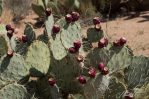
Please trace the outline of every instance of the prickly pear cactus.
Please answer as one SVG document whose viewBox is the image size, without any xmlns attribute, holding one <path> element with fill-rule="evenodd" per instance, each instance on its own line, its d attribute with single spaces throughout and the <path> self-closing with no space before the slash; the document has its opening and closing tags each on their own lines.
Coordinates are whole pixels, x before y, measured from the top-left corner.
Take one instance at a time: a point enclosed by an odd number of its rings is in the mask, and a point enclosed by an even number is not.
<svg viewBox="0 0 149 99">
<path fill-rule="evenodd" d="M 4 87 L 0 89 L 0 97 L 3 99 L 29 99 L 30 96 L 29 95 L 27 92 L 26 88 L 23 86 L 15 83 L 13 84 L 9 84 Z"/>
<path fill-rule="evenodd" d="M 0 65 L 0 98 L 5 99 L 37 99 L 35 98 L 44 99 L 123 99 L 125 96 L 127 91 L 131 91 L 133 95 L 136 99 L 140 99 L 143 92 L 144 98 L 148 99 L 148 93 L 149 75 L 148 70 L 149 58 L 142 56 L 134 56 L 131 49 L 126 45 L 127 40 L 123 37 L 117 42 L 112 44 L 107 38 L 104 33 L 100 26 L 101 26 L 100 21 L 97 17 L 93 19 L 94 28 L 88 28 L 86 35 L 83 35 L 80 24 L 78 21 L 80 16 L 78 12 L 72 12 L 68 14 L 64 17 L 55 22 L 54 16 L 52 15 L 51 11 L 48 7 L 48 0 L 37 0 L 37 4 L 33 4 L 32 6 L 35 12 L 44 19 L 44 30 L 45 29 L 42 37 L 40 36 L 36 39 L 34 28 L 31 24 L 27 23 L 25 29 L 24 34 L 21 38 L 17 39 L 16 35 L 12 34 L 13 36 L 6 39 L 0 35 L 0 58 L 1 56 Z M 10 44 L 10 49 L 14 52 L 12 53 L 7 52 L 7 43 Z M 10 30 L 14 28 L 11 28 L 7 24 L 6 28 Z M 11 31 L 5 31 L 5 33 L 9 33 Z"/>
<path fill-rule="evenodd" d="M 45 16 L 44 8 L 40 5 L 38 4 L 32 4 L 32 8 L 35 13 L 39 16 L 41 16 L 39 17 Z"/>
<path fill-rule="evenodd" d="M 0 79 L 5 82 L 10 83 L 16 81 L 18 81 L 22 79 L 29 74 L 29 69 L 28 69 L 24 60 L 22 56 L 18 54 L 13 55 L 10 59 L 10 57 L 6 55 L 1 58 L 0 63 Z"/>
<path fill-rule="evenodd" d="M 106 49 L 102 49 L 96 48 L 92 50 L 91 50 L 89 54 L 86 56 L 85 65 L 88 66 L 94 66 L 96 69 L 98 65 L 101 61 L 102 62 L 105 64 L 108 64 L 106 63 L 110 60 L 111 54 L 110 56 L 110 51 Z"/>
<path fill-rule="evenodd" d="M 7 41 L 6 41 L 4 36 L 0 36 L 0 59 L 5 53 L 6 55 L 6 53 L 8 49 L 7 45 Z"/>
<path fill-rule="evenodd" d="M 107 88 L 108 90 L 109 81 L 109 77 L 108 76 L 104 76 L 100 74 L 99 74 L 95 77 L 97 78 L 91 79 L 89 79 L 87 83 L 84 87 L 84 91 L 85 99 L 100 99 L 106 90 Z"/>
<path fill-rule="evenodd" d="M 142 85 L 147 84 L 149 83 L 149 59 L 148 57 L 140 56 L 134 56 L 130 65 L 127 69 L 126 67 L 125 73 L 125 77 L 128 84 L 128 88 L 131 89 L 136 87 L 140 88 Z"/>
<path fill-rule="evenodd" d="M 140 88 L 136 88 L 134 89 L 134 93 L 135 99 L 142 99 L 140 98 L 144 97 L 144 99 L 148 99 L 149 97 L 149 84 L 145 85 Z"/>
<path fill-rule="evenodd" d="M 123 94 L 126 90 L 126 88 L 125 84 L 121 82 L 116 78 L 111 78 L 110 81 L 108 88 L 105 93 L 104 95 L 104 99 L 122 99 L 123 95 Z"/>
<path fill-rule="evenodd" d="M 7 32 L 5 28 L 5 25 L 4 24 L 0 24 L 0 34 L 5 34 Z"/>
<path fill-rule="evenodd" d="M 81 70 L 79 69 L 81 69 L 80 65 L 77 61 L 75 56 L 71 55 L 67 55 L 67 56 L 62 59 L 63 60 L 58 60 L 52 59 L 51 63 L 51 67 L 49 71 L 50 74 L 54 75 L 57 80 L 57 85 L 62 87 L 59 88 L 61 88 L 67 92 L 74 92 L 81 91 L 80 88 L 80 86 L 76 79 L 77 75 L 78 77 L 81 72 Z"/>
<path fill-rule="evenodd" d="M 104 35 L 103 30 L 99 30 L 101 31 L 94 29 L 96 28 L 89 28 L 87 31 L 87 37 L 90 42 L 95 43 L 93 42 L 98 42 L 103 36 L 104 38 Z"/>
<path fill-rule="evenodd" d="M 50 54 L 48 46 L 43 42 L 41 41 L 36 41 L 34 42 L 33 42 L 29 48 L 26 57 L 25 55 L 25 60 L 27 64 L 30 68 L 31 75 L 32 73 L 34 76 L 38 76 L 42 74 L 46 74 L 48 71 L 50 63 Z"/>
<path fill-rule="evenodd" d="M 130 48 L 128 48 L 124 46 L 125 47 L 118 48 L 114 48 L 112 49 L 111 47 L 111 52 L 112 56 L 108 62 L 107 63 L 108 68 L 110 69 L 111 73 L 125 68 L 129 66 L 131 64 L 132 56 L 132 52 L 128 49 Z"/>
<path fill-rule="evenodd" d="M 26 26 L 24 32 L 25 37 L 26 35 L 27 41 L 24 42 L 19 40 L 18 38 L 17 40 L 17 37 L 15 35 L 11 38 L 10 43 L 12 49 L 17 53 L 22 54 L 20 55 L 25 55 L 28 49 L 27 49 L 30 45 L 36 38 L 36 36 L 32 26 L 28 23 L 26 23 Z"/>
<path fill-rule="evenodd" d="M 47 33 L 50 38 L 52 35 L 52 30 L 54 23 L 54 18 L 52 14 L 46 18 L 45 24 Z"/>
</svg>

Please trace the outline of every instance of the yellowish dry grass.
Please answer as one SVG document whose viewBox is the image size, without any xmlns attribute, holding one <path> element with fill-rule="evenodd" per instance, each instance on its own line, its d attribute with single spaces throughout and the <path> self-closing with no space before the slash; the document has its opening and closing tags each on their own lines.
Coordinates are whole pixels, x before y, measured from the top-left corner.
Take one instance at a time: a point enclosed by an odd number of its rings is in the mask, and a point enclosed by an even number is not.
<svg viewBox="0 0 149 99">
<path fill-rule="evenodd" d="M 13 17 L 10 10 L 8 10 L 5 8 L 4 8 L 1 18 L 3 24 L 7 24 L 11 22 L 13 18 Z"/>
</svg>

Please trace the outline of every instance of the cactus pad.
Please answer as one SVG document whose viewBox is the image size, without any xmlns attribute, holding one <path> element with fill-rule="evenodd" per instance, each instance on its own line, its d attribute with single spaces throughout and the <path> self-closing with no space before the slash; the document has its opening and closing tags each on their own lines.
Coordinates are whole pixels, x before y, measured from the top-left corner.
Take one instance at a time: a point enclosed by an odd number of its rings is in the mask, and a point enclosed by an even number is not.
<svg viewBox="0 0 149 99">
<path fill-rule="evenodd" d="M 52 14 L 48 17 L 47 18 L 45 22 L 46 28 L 47 33 L 50 39 L 52 36 L 52 30 L 54 23 L 54 18 Z"/>
<path fill-rule="evenodd" d="M 32 26 L 31 25 L 31 24 L 26 23 L 26 26 L 24 31 L 24 35 L 26 35 L 28 40 L 27 43 L 29 43 L 29 44 L 33 42 L 35 40 L 36 36 Z"/>
<path fill-rule="evenodd" d="M 76 77 L 78 77 L 81 71 L 80 68 L 81 68 L 79 62 L 77 61 L 75 56 L 71 55 L 67 55 L 66 57 L 61 60 L 51 60 L 51 64 L 50 68 L 51 67 L 49 71 L 49 73 L 54 75 L 57 80 L 57 84 L 61 89 L 66 91 L 67 92 L 74 92 L 81 91 L 80 88 L 80 86 L 76 79 Z"/>
<path fill-rule="evenodd" d="M 68 99 L 85 99 L 85 97 L 83 95 L 79 94 L 73 94 L 75 95 L 71 94 L 68 96 Z"/>
<path fill-rule="evenodd" d="M 81 41 L 81 31 L 80 24 L 76 22 L 75 23 L 67 25 L 67 23 L 63 28 L 63 29 L 61 33 L 61 38 L 63 45 L 67 48 L 69 48 L 73 46 L 73 42 L 77 40 Z"/>
<path fill-rule="evenodd" d="M 104 35 L 103 31 L 99 31 L 94 28 L 89 28 L 87 31 L 87 39 L 93 43 L 96 42 L 98 42 Z"/>
<path fill-rule="evenodd" d="M 126 90 L 126 86 L 122 83 L 117 80 L 117 78 L 111 78 L 110 81 L 109 86 L 107 87 L 109 87 L 106 91 L 104 95 L 104 99 L 122 99 L 123 95 L 123 94 Z"/>
<path fill-rule="evenodd" d="M 24 35 L 28 36 L 27 37 L 27 42 L 23 43 L 25 42 L 21 42 L 17 40 L 15 36 L 14 35 L 11 39 L 11 42 L 10 43 L 13 50 L 18 53 L 22 55 L 25 55 L 27 51 L 28 45 L 29 47 L 31 43 L 35 40 L 36 36 L 34 31 L 31 25 L 27 23 L 26 22 L 26 26 L 24 31 Z"/>
<path fill-rule="evenodd" d="M 0 95 L 1 99 L 29 99 L 29 96 L 26 89 L 24 89 L 26 88 L 22 86 L 17 84 L 10 84 L 4 87 L 0 90 Z"/>
<path fill-rule="evenodd" d="M 131 52 L 128 48 L 124 46 L 125 47 L 120 48 L 116 48 L 112 49 L 111 48 L 112 56 L 107 65 L 111 73 L 115 72 L 121 69 L 123 69 L 127 67 L 131 64 L 132 57 L 132 53 Z"/>
<path fill-rule="evenodd" d="M 41 16 L 45 16 L 45 14 L 43 6 L 42 6 L 38 4 L 33 4 L 31 5 L 33 10 L 37 15 L 41 17 Z"/>
<path fill-rule="evenodd" d="M 2 36 L 0 36 L 0 59 L 5 53 L 6 55 L 7 49 L 8 51 L 7 43 L 4 37 Z"/>
<path fill-rule="evenodd" d="M 14 81 L 18 81 L 20 80 L 28 74 L 29 72 L 27 68 L 24 60 L 23 57 L 18 54 L 14 54 L 13 57 L 10 58 L 10 57 L 5 56 L 1 58 L 0 65 L 0 79 L 3 81 L 10 82 Z"/>
<path fill-rule="evenodd" d="M 149 59 L 148 57 L 140 56 L 135 56 L 135 58 L 134 56 L 131 64 L 127 69 L 126 67 L 125 73 L 125 77 L 128 84 L 128 88 L 132 89 L 136 87 L 140 87 L 146 83 L 149 83 Z"/>
<path fill-rule="evenodd" d="M 141 99 L 143 96 L 143 99 L 149 99 L 149 82 L 148 84 L 143 86 L 144 87 L 138 88 L 134 88 L 134 93 L 135 99 Z"/>
<path fill-rule="evenodd" d="M 5 25 L 4 24 L 0 24 L 0 34 L 4 34 L 7 33 L 6 28 L 5 30 Z"/>
<path fill-rule="evenodd" d="M 101 61 L 102 62 L 105 64 L 109 61 L 111 56 L 110 55 L 110 51 L 105 48 L 106 49 L 102 49 L 96 48 L 92 50 L 91 50 L 89 54 L 87 56 L 85 62 L 85 66 L 94 66 L 96 69 L 98 65 Z"/>
<path fill-rule="evenodd" d="M 28 50 L 27 54 L 25 58 L 25 62 L 26 61 L 28 66 L 30 67 L 31 73 L 33 73 L 33 75 L 39 75 L 35 73 L 37 72 L 35 71 L 39 71 L 41 73 L 46 74 L 49 68 L 50 62 L 50 54 L 48 46 L 43 42 L 41 41 L 34 41 L 36 42 L 32 43 Z"/>
<path fill-rule="evenodd" d="M 50 48 L 54 57 L 56 60 L 60 60 L 66 56 L 67 54 L 67 52 L 64 46 L 61 41 L 60 36 L 60 34 L 57 34 L 55 38 L 51 38 L 50 41 Z"/>
<path fill-rule="evenodd" d="M 90 78 L 87 82 L 87 84 L 85 84 L 84 89 L 84 94 L 86 98 L 87 99 L 99 99 L 101 96 L 102 98 L 102 96 L 108 87 L 109 83 L 109 77 L 108 76 L 104 76 L 100 74 L 99 74 L 95 77 L 97 78 L 91 79 Z"/>
</svg>

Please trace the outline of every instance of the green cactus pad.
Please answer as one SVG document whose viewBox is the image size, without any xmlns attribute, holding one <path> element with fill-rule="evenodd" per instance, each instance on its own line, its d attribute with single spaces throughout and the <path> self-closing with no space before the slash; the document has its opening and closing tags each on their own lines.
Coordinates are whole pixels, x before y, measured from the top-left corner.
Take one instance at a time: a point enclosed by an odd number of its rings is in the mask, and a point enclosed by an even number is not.
<svg viewBox="0 0 149 99">
<path fill-rule="evenodd" d="M 52 14 L 48 17 L 47 18 L 45 22 L 46 30 L 49 37 L 50 39 L 52 36 L 52 30 L 54 23 L 54 18 Z"/>
<path fill-rule="evenodd" d="M 16 47 L 19 45 L 20 45 L 18 41 L 17 40 L 16 36 L 13 35 L 11 38 L 10 42 L 9 42 L 12 50 L 15 52 L 17 52 L 17 50 L 20 49 Z"/>
<path fill-rule="evenodd" d="M 6 28 L 5 30 L 5 25 L 4 24 L 0 24 L 0 34 L 4 34 L 7 33 Z"/>
<path fill-rule="evenodd" d="M 61 41 L 60 36 L 60 34 L 57 34 L 55 38 L 52 38 L 48 41 L 50 41 L 50 48 L 55 59 L 57 60 L 61 60 L 63 58 L 67 55 L 67 52 L 64 46 Z"/>
<path fill-rule="evenodd" d="M 96 78 L 92 79 L 90 79 L 86 82 L 88 83 L 84 85 L 84 94 L 86 98 L 87 99 L 100 99 L 101 98 L 108 87 L 109 83 L 109 77 L 108 76 L 104 76 L 100 74 L 97 74 Z"/>
<path fill-rule="evenodd" d="M 40 17 L 45 16 L 45 12 L 43 7 L 41 5 L 35 4 L 33 4 L 31 5 L 34 12 Z"/>
<path fill-rule="evenodd" d="M 76 81 L 76 77 L 78 77 L 81 71 L 80 63 L 77 61 L 75 56 L 71 55 L 67 55 L 66 57 L 61 60 L 59 60 L 51 59 L 51 66 L 50 66 L 51 68 L 49 70 L 49 74 L 50 74 L 54 75 L 57 81 L 57 85 L 63 90 L 64 90 L 69 93 L 70 92 L 78 92 L 78 91 L 80 92 L 81 91 L 80 86 L 77 80 Z"/>
<path fill-rule="evenodd" d="M 6 40 L 5 39 L 3 36 L 0 36 L 0 58 L 5 54 L 6 54 L 8 49 Z"/>
<path fill-rule="evenodd" d="M 22 79 L 24 77 L 29 74 L 28 67 L 27 69 L 26 64 L 23 58 L 23 57 L 18 54 L 14 54 L 13 57 L 9 58 L 11 57 L 4 56 L 1 58 L 0 65 L 0 78 L 2 81 L 9 82 L 18 81 Z"/>
<path fill-rule="evenodd" d="M 16 84 L 10 84 L 4 87 L 0 90 L 0 98 L 3 99 L 29 99 L 29 94 L 27 92 L 26 88 L 23 86 Z"/>
<path fill-rule="evenodd" d="M 33 82 L 33 84 L 37 87 L 36 91 L 38 92 L 38 98 L 47 99 L 62 99 L 60 98 L 61 96 L 60 91 L 57 85 L 56 84 L 53 86 L 50 85 L 48 81 L 50 77 L 42 77 L 38 79 L 37 82 Z"/>
<path fill-rule="evenodd" d="M 143 96 L 143 99 L 149 99 L 149 82 L 148 84 L 143 86 L 144 87 L 138 88 L 134 88 L 134 95 L 135 99 L 142 99 Z"/>
<path fill-rule="evenodd" d="M 100 31 L 99 31 L 94 28 L 89 28 L 87 31 L 87 39 L 92 42 L 92 43 L 97 42 L 102 38 L 103 38 L 104 34 L 102 30 Z"/>
<path fill-rule="evenodd" d="M 126 90 L 126 86 L 122 83 L 117 80 L 117 78 L 111 78 L 110 81 L 108 88 L 105 93 L 104 95 L 104 99 L 122 99 L 123 95 Z"/>
<path fill-rule="evenodd" d="M 67 99 L 85 99 L 85 97 L 83 95 L 79 94 L 70 94 Z"/>
<path fill-rule="evenodd" d="M 92 45 L 92 44 L 88 39 L 84 38 L 82 40 L 83 50 L 86 52 L 90 51 L 93 46 Z"/>
<path fill-rule="evenodd" d="M 60 91 L 57 85 L 55 85 L 55 86 L 50 88 L 50 91 L 52 99 L 61 99 Z"/>
<path fill-rule="evenodd" d="M 47 7 L 52 9 L 52 10 L 56 15 L 61 16 L 62 16 L 61 12 L 59 11 L 61 10 L 57 4 L 57 1 L 49 1 Z"/>
<path fill-rule="evenodd" d="M 127 68 L 125 70 L 125 77 L 128 84 L 128 88 L 132 89 L 136 87 L 140 87 L 146 83 L 149 83 L 149 59 L 148 57 L 140 56 L 137 56 L 133 57 L 133 59 L 131 65 Z"/>
<path fill-rule="evenodd" d="M 21 42 L 17 40 L 15 36 L 14 35 L 11 39 L 11 42 L 10 43 L 13 50 L 17 53 L 22 54 L 20 55 L 25 55 L 27 51 L 27 49 L 34 40 L 35 40 L 36 36 L 34 31 L 31 25 L 27 23 L 26 22 L 26 26 L 24 31 L 24 35 L 26 35 L 28 40 L 28 41 L 24 43 L 25 42 Z"/>
<path fill-rule="evenodd" d="M 1 80 L 0 81 L 0 89 L 6 85 L 6 82 L 5 82 Z"/>
<path fill-rule="evenodd" d="M 125 47 L 120 48 L 116 48 L 112 49 L 111 48 L 112 56 L 107 65 L 111 73 L 112 73 L 125 68 L 129 66 L 131 64 L 132 56 L 133 56 L 131 51 L 128 49 L 130 48 L 128 48 L 124 46 Z"/>
<path fill-rule="evenodd" d="M 26 35 L 28 39 L 27 43 L 29 43 L 29 44 L 33 42 L 36 38 L 36 37 L 35 33 L 31 24 L 27 23 L 26 22 L 26 26 L 24 31 L 24 35 Z"/>
<path fill-rule="evenodd" d="M 57 24 L 62 28 L 64 28 L 65 25 L 68 25 L 67 22 L 66 22 L 64 17 L 60 19 L 55 23 Z"/>
<path fill-rule="evenodd" d="M 37 0 L 37 4 L 38 4 L 45 8 L 45 6 L 47 6 L 49 0 Z"/>
<path fill-rule="evenodd" d="M 61 38 L 63 45 L 67 48 L 69 48 L 73 46 L 73 42 L 78 40 L 81 41 L 81 31 L 80 24 L 78 24 L 77 22 L 72 24 L 66 25 L 64 26 L 61 33 Z"/>
<path fill-rule="evenodd" d="M 89 54 L 86 56 L 85 65 L 86 66 L 92 66 L 96 68 L 97 68 L 99 63 L 102 62 L 105 64 L 108 64 L 106 63 L 110 60 L 111 54 L 110 56 L 110 51 L 105 48 L 103 49 L 96 48 L 92 50 L 91 50 Z"/>
<path fill-rule="evenodd" d="M 50 54 L 48 46 L 43 42 L 41 41 L 34 41 L 36 42 L 32 43 L 28 50 L 27 54 L 25 58 L 25 60 L 27 63 L 27 64 L 30 68 L 31 75 L 33 72 L 33 75 L 37 76 L 40 75 L 40 73 L 46 74 L 49 68 L 50 62 Z M 39 71 L 39 74 L 38 73 Z"/>
</svg>

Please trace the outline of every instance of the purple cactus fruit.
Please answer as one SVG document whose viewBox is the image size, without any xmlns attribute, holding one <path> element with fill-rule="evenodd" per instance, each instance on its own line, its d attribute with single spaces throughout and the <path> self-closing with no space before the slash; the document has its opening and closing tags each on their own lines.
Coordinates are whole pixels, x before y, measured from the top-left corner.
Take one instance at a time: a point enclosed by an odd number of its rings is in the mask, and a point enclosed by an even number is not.
<svg viewBox="0 0 149 99">
<path fill-rule="evenodd" d="M 125 99 L 134 99 L 134 98 L 133 94 L 128 91 L 126 91 L 124 95 Z"/>
<path fill-rule="evenodd" d="M 77 58 L 78 63 L 79 62 L 83 62 L 84 58 L 82 55 L 78 55 Z"/>
<path fill-rule="evenodd" d="M 101 30 L 101 25 L 100 24 L 96 24 L 95 27 L 96 30 L 99 31 Z"/>
<path fill-rule="evenodd" d="M 74 48 L 78 50 L 81 46 L 81 41 L 78 40 L 73 43 L 74 44 Z"/>
<path fill-rule="evenodd" d="M 53 33 L 58 33 L 60 30 L 60 26 L 56 24 L 55 24 L 52 29 Z"/>
<path fill-rule="evenodd" d="M 12 28 L 13 27 L 9 24 L 8 23 L 5 27 L 7 31 L 11 30 Z"/>
<path fill-rule="evenodd" d="M 10 29 L 8 32 L 7 30 L 7 35 L 10 40 L 13 35 L 13 33 Z"/>
<path fill-rule="evenodd" d="M 77 12 L 73 12 L 71 13 L 73 21 L 72 19 L 73 23 L 74 21 L 78 21 L 79 17 L 80 19 L 80 14 Z"/>
<path fill-rule="evenodd" d="M 122 45 L 126 44 L 127 41 L 125 37 L 121 37 L 119 40 L 121 46 L 124 46 Z"/>
<path fill-rule="evenodd" d="M 104 69 L 105 65 L 102 61 L 101 63 L 98 64 L 98 69 L 101 71 Z"/>
<path fill-rule="evenodd" d="M 53 78 L 51 78 L 48 80 L 49 84 L 49 85 L 54 86 L 56 84 L 56 80 Z"/>
<path fill-rule="evenodd" d="M 47 8 L 46 11 L 46 15 L 49 16 L 51 15 L 52 11 L 50 8 Z"/>
<path fill-rule="evenodd" d="M 121 41 L 117 40 L 113 42 L 113 45 L 117 47 L 120 46 L 120 42 Z"/>
<path fill-rule="evenodd" d="M 107 75 L 109 72 L 108 68 L 106 67 L 105 66 L 101 72 L 102 75 Z"/>
<path fill-rule="evenodd" d="M 98 43 L 98 47 L 101 48 L 106 47 L 108 44 L 108 39 L 106 38 L 102 38 Z"/>
<path fill-rule="evenodd" d="M 28 41 L 28 39 L 26 35 L 22 35 L 22 42 L 24 43 Z"/>
<path fill-rule="evenodd" d="M 7 56 L 12 57 L 14 53 L 13 50 L 8 50 L 7 52 Z"/>
<path fill-rule="evenodd" d="M 67 14 L 65 17 L 65 19 L 67 23 L 71 23 L 73 20 L 72 15 L 71 14 Z"/>
<path fill-rule="evenodd" d="M 94 17 L 93 20 L 93 24 L 96 25 L 101 23 L 99 22 L 101 22 L 99 17 Z"/>
<path fill-rule="evenodd" d="M 96 70 L 94 68 L 90 68 L 88 72 L 88 73 L 91 78 L 95 78 L 96 74 Z"/>
<path fill-rule="evenodd" d="M 77 50 L 73 47 L 71 47 L 68 49 L 69 53 L 74 54 L 78 51 L 79 50 Z"/>
<path fill-rule="evenodd" d="M 84 76 L 80 76 L 77 78 L 78 80 L 81 84 L 85 84 L 86 82 L 86 80 Z"/>
</svg>

